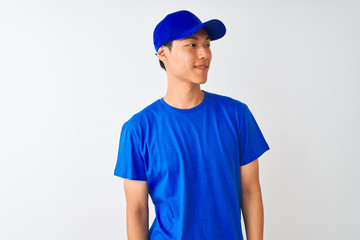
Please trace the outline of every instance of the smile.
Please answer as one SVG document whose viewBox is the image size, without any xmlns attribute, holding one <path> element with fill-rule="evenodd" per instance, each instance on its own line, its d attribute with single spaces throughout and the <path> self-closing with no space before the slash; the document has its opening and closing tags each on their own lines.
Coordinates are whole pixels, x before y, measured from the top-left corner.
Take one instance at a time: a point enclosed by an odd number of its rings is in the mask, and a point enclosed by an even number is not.
<svg viewBox="0 0 360 240">
<path fill-rule="evenodd" d="M 207 65 L 201 65 L 197 66 L 194 66 L 194 68 L 196 68 L 200 70 L 203 70 L 204 71 L 208 69 L 210 67 Z"/>
</svg>

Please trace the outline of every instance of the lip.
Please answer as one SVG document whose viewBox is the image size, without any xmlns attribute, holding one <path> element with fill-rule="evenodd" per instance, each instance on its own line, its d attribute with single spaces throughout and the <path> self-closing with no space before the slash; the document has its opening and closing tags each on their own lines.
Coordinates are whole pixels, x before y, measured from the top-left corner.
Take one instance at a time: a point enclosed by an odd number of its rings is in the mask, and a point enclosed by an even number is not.
<svg viewBox="0 0 360 240">
<path fill-rule="evenodd" d="M 195 68 L 202 71 L 206 71 L 210 68 L 209 67 L 208 65 L 197 65 L 193 67 Z"/>
</svg>

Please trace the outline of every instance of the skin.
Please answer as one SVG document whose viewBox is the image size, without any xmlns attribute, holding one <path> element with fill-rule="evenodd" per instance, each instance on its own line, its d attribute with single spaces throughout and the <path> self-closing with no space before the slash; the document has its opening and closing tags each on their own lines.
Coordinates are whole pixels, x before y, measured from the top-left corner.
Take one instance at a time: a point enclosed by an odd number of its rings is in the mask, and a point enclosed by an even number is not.
<svg viewBox="0 0 360 240">
<path fill-rule="evenodd" d="M 124 179 L 124 187 L 126 198 L 126 212 L 127 232 L 127 236 L 128 240 L 149 240 L 149 220 L 148 197 L 148 181 L 138 181 L 134 180 Z"/>
<path fill-rule="evenodd" d="M 264 214 L 262 198 L 261 189 L 259 178 L 259 168 L 258 159 L 257 159 L 250 163 L 240 167 L 241 185 L 241 190 L 242 212 L 243 216 L 245 225 L 246 235 L 248 240 L 263 240 Z"/>
<path fill-rule="evenodd" d="M 168 86 L 166 94 L 163 98 L 165 102 L 174 107 L 182 109 L 187 109 L 192 108 L 201 103 L 204 98 L 204 94 L 201 90 L 200 85 L 206 83 L 212 56 L 210 48 L 210 40 L 208 34 L 204 29 L 200 29 L 199 31 L 187 38 L 173 41 L 173 45 L 171 51 L 165 46 L 160 47 L 157 54 L 158 58 L 164 62 L 166 69 L 168 82 Z M 246 234 L 248 240 L 263 240 L 263 230 L 264 218 L 261 191 L 259 180 L 259 171 L 258 158 L 256 160 L 244 166 L 240 167 L 242 203 L 242 211 L 244 219 Z M 142 240 L 149 239 L 148 185 L 147 181 L 137 181 L 124 179 L 124 187 L 126 196 L 127 208 L 127 232 L 129 240 Z"/>
<path fill-rule="evenodd" d="M 210 40 L 207 33 L 204 29 L 201 29 L 190 37 L 193 38 L 174 40 L 171 52 L 167 47 L 163 46 L 159 48 L 157 57 L 165 63 L 168 82 L 168 88 L 165 97 L 163 98 L 165 102 L 174 107 L 182 109 L 186 109 L 194 107 L 201 103 L 204 97 L 204 93 L 200 90 L 200 84 L 206 83 L 212 56 L 210 48 Z M 195 66 L 207 66 L 207 68 L 198 68 Z"/>
</svg>

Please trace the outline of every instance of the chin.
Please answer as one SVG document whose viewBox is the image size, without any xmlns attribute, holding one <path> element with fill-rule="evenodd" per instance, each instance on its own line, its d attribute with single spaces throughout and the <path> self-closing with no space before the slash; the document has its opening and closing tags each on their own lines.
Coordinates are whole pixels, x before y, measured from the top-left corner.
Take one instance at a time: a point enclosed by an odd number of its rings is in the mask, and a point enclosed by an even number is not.
<svg viewBox="0 0 360 240">
<path fill-rule="evenodd" d="M 207 79 L 197 79 L 199 80 L 192 81 L 192 83 L 197 84 L 203 84 L 207 82 Z"/>
<path fill-rule="evenodd" d="M 205 78 L 200 80 L 202 84 L 203 83 L 206 83 L 207 81 L 207 77 Z"/>
<path fill-rule="evenodd" d="M 193 80 L 196 80 L 194 82 L 201 84 L 203 84 L 207 82 L 207 76 L 200 76 L 199 78 L 199 76 Z"/>
<path fill-rule="evenodd" d="M 207 81 L 207 79 L 206 79 L 202 81 L 201 80 L 200 84 L 205 84 Z"/>
</svg>

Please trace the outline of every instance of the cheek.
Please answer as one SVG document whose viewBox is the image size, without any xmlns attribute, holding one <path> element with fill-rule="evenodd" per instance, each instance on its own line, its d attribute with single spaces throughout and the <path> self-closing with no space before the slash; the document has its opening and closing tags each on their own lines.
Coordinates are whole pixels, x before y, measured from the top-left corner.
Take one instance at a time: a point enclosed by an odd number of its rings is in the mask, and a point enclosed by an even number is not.
<svg viewBox="0 0 360 240">
<path fill-rule="evenodd" d="M 187 55 L 182 55 L 180 59 L 179 60 L 179 64 L 180 64 L 185 67 L 187 68 L 195 66 L 194 65 L 194 57 L 190 54 L 185 54 Z"/>
</svg>

